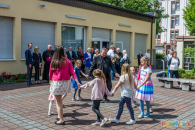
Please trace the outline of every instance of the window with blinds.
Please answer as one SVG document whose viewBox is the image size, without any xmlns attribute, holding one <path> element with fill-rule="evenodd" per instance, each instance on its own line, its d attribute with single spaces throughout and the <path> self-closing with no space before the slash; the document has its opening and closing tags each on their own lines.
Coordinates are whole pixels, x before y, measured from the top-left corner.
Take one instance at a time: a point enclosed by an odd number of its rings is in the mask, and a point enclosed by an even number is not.
<svg viewBox="0 0 195 130">
<path fill-rule="evenodd" d="M 24 20 L 23 18 L 22 22 L 21 37 L 21 59 L 25 59 L 25 52 L 28 48 L 28 43 L 32 43 L 33 44 L 33 48 L 32 50 L 34 53 L 34 47 L 37 46 L 39 47 L 39 51 L 41 54 L 42 56 L 43 51 L 47 50 L 47 45 L 50 44 L 52 45 L 52 49 L 54 49 L 55 41 L 55 25 L 54 23 L 38 21 L 30 20 Z"/>
<path fill-rule="evenodd" d="M 123 50 L 120 51 L 122 52 L 124 50 L 126 50 L 129 57 L 130 59 L 130 33 L 129 32 L 117 31 L 116 32 L 116 41 L 121 42 L 119 41 L 123 42 Z"/>
<path fill-rule="evenodd" d="M 5 17 L 0 17 L 0 59 L 13 59 L 13 18 Z"/>
<path fill-rule="evenodd" d="M 92 38 L 96 39 L 109 40 L 111 39 L 111 34 L 110 30 L 106 29 L 96 28 L 92 28 Z"/>
<path fill-rule="evenodd" d="M 143 55 L 146 53 L 146 44 L 147 36 L 148 35 L 144 34 L 135 33 L 135 37 L 134 52 L 134 58 L 137 58 L 137 56 L 139 53 L 141 51 Z"/>
</svg>

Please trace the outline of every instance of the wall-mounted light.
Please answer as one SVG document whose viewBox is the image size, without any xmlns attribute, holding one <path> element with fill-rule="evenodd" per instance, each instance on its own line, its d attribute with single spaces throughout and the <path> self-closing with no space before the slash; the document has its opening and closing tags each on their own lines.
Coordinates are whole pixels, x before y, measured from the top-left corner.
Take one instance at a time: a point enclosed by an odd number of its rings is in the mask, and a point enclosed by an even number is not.
<svg viewBox="0 0 195 130">
<path fill-rule="evenodd" d="M 2 8 L 6 8 L 9 9 L 10 7 L 11 6 L 7 5 L 0 4 L 1 9 Z"/>
<path fill-rule="evenodd" d="M 75 16 L 71 15 L 66 15 L 66 17 L 78 19 L 85 20 L 87 19 L 84 17 Z"/>
<path fill-rule="evenodd" d="M 41 8 L 45 7 L 45 4 L 40 3 L 39 5 Z"/>
<path fill-rule="evenodd" d="M 131 25 L 124 24 L 118 23 L 119 26 L 131 27 Z"/>
</svg>

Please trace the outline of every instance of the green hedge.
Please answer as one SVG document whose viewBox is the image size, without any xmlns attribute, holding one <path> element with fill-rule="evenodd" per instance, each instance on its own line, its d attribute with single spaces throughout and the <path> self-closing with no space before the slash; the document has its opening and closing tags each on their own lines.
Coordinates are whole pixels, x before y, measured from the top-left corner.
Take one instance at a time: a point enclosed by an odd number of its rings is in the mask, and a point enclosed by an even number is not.
<svg viewBox="0 0 195 130">
<path fill-rule="evenodd" d="M 156 53 L 156 59 L 165 59 L 165 55 L 164 54 Z"/>
<path fill-rule="evenodd" d="M 192 71 L 190 71 L 183 69 L 178 69 L 179 75 L 180 78 L 189 79 L 195 79 L 195 69 L 192 69 Z M 166 75 L 168 74 L 168 71 L 165 71 Z"/>
</svg>

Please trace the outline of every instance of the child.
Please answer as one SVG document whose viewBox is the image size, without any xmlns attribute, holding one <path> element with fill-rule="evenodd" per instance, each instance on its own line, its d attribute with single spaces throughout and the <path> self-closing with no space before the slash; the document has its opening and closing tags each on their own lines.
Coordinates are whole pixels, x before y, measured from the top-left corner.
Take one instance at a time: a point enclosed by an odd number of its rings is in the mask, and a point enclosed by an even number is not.
<svg viewBox="0 0 195 130">
<path fill-rule="evenodd" d="M 130 73 L 132 74 L 134 81 L 137 87 L 137 76 L 135 74 L 135 68 L 134 67 L 130 67 Z M 133 101 L 133 95 L 131 98 L 131 103 L 133 107 L 137 107 L 136 106 Z"/>
<path fill-rule="evenodd" d="M 111 122 L 119 123 L 120 118 L 123 111 L 124 104 L 126 103 L 128 109 L 131 117 L 130 121 L 126 122 L 126 124 L 131 125 L 129 124 L 134 124 L 136 123 L 134 117 L 134 111 L 131 105 L 131 97 L 133 97 L 135 93 L 134 91 L 134 87 L 136 90 L 136 85 L 130 72 L 129 64 L 126 63 L 122 66 L 120 79 L 119 81 L 115 87 L 112 93 L 114 93 L 121 85 L 121 99 L 119 105 L 118 116 L 117 114 L 116 118 L 110 119 Z"/>
<path fill-rule="evenodd" d="M 98 125 L 102 126 L 107 122 L 107 118 L 106 118 L 101 114 L 99 110 L 100 104 L 100 103 L 103 99 L 104 93 L 109 96 L 113 96 L 115 94 L 110 93 L 108 89 L 107 90 L 106 80 L 104 74 L 101 70 L 97 69 L 93 71 L 93 75 L 95 78 L 93 81 L 89 82 L 84 85 L 80 86 L 80 88 L 86 88 L 93 85 L 92 91 L 91 100 L 93 100 L 93 104 L 92 109 L 97 115 L 97 121 L 94 123 L 90 125 Z M 102 120 L 102 122 L 100 122 L 100 117 Z"/>
<path fill-rule="evenodd" d="M 80 73 L 86 77 L 86 76 L 81 70 L 82 61 L 81 60 L 77 60 L 76 63 L 76 67 L 74 69 L 75 73 L 80 84 L 82 85 L 82 83 L 80 79 L 80 75 L 79 77 Z M 81 90 L 80 88 L 78 92 L 78 97 L 76 100 L 75 97 L 76 93 L 78 88 L 77 83 L 73 78 L 72 81 L 72 88 L 75 89 L 74 92 L 72 101 L 80 100 L 84 99 L 80 96 Z"/>
<path fill-rule="evenodd" d="M 48 100 L 50 100 L 49 108 L 48 113 L 49 117 L 50 116 L 54 113 L 52 112 L 51 111 L 51 110 L 53 103 L 55 99 L 54 95 L 51 95 L 51 92 L 49 92 L 49 96 Z"/>
<path fill-rule="evenodd" d="M 141 58 L 141 64 L 142 66 L 140 76 L 140 81 L 139 81 L 137 90 L 136 94 L 136 98 L 140 99 L 140 105 L 141 113 L 138 117 L 138 118 L 149 117 L 150 113 L 150 101 L 153 101 L 154 100 L 153 91 L 153 87 L 151 79 L 152 70 L 150 68 L 148 64 L 148 60 L 150 60 L 145 56 Z M 144 116 L 144 100 L 146 103 L 147 108 L 147 112 Z"/>
</svg>

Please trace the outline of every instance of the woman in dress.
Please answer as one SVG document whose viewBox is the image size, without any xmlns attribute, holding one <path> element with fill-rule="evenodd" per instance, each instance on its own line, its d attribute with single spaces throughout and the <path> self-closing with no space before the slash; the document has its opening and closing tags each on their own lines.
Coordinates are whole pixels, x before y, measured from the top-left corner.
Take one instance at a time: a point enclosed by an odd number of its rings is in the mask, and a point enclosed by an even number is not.
<svg viewBox="0 0 195 130">
<path fill-rule="evenodd" d="M 35 83 L 37 84 L 41 84 L 40 81 L 39 77 L 40 75 L 42 63 L 42 58 L 40 53 L 39 52 L 39 48 L 37 45 L 34 49 L 33 57 L 34 61 L 35 71 Z"/>
<path fill-rule="evenodd" d="M 71 92 L 71 85 L 70 74 L 71 74 L 77 83 L 78 86 L 80 86 L 79 82 L 78 81 L 75 73 L 74 72 L 72 64 L 70 60 L 66 58 L 64 52 L 64 48 L 61 46 L 56 48 L 54 55 L 52 59 L 50 67 L 49 78 L 51 81 L 50 89 L 51 95 L 54 95 L 56 100 L 57 104 L 58 117 L 56 122 L 55 123 L 55 124 L 60 125 L 65 125 L 65 123 L 63 117 L 62 96 L 63 95 L 67 96 L 66 95 Z"/>
</svg>

